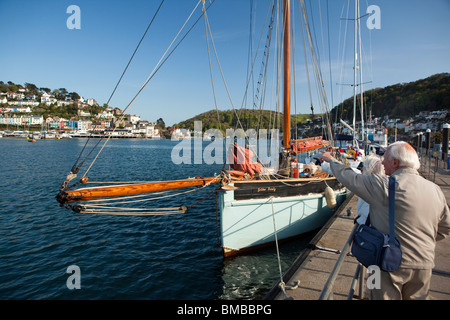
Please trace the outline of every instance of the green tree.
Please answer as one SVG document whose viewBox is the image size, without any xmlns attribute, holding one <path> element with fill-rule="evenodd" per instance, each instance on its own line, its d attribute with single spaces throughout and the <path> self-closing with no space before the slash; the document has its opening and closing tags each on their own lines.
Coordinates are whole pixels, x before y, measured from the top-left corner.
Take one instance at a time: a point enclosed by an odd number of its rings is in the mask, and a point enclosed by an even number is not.
<svg viewBox="0 0 450 320">
<path fill-rule="evenodd" d="M 161 118 L 159 118 L 156 122 L 156 126 L 157 126 L 164 130 L 166 129 L 165 123 L 163 119 Z"/>
<path fill-rule="evenodd" d="M 36 94 L 38 93 L 38 89 L 37 86 L 31 83 L 25 83 L 25 88 L 31 93 Z"/>
<path fill-rule="evenodd" d="M 60 100 L 65 100 L 68 95 L 68 93 L 67 89 L 63 88 L 59 88 L 59 92 L 58 96 L 55 97 Z"/>
<path fill-rule="evenodd" d="M 75 92 L 72 92 L 67 95 L 71 98 L 69 99 L 76 101 L 74 100 L 79 100 L 81 98 L 79 94 Z"/>
</svg>

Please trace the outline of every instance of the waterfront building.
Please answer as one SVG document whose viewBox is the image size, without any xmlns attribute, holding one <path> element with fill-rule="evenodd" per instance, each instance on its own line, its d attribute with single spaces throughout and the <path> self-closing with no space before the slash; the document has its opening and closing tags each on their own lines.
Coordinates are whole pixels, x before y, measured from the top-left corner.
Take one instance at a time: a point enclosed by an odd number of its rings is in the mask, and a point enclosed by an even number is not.
<svg viewBox="0 0 450 320">
<path fill-rule="evenodd" d="M 89 130 L 90 127 L 92 122 L 89 120 L 78 120 L 77 123 L 77 130 L 84 131 L 85 131 Z"/>
</svg>

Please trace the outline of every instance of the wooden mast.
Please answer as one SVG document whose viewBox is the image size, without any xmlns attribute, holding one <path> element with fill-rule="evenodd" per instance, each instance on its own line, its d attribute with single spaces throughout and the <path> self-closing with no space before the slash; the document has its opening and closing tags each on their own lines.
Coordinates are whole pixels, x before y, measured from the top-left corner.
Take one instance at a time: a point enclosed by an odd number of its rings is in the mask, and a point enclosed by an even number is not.
<svg viewBox="0 0 450 320">
<path fill-rule="evenodd" d="M 283 91 L 283 115 L 284 113 L 283 122 L 283 147 L 286 149 L 290 147 L 290 89 L 291 85 L 290 76 L 291 48 L 290 27 L 290 15 L 291 7 L 290 0 L 284 0 L 284 36 L 283 40 L 284 50 L 283 54 L 284 58 L 284 71 L 283 80 L 284 84 Z"/>
</svg>

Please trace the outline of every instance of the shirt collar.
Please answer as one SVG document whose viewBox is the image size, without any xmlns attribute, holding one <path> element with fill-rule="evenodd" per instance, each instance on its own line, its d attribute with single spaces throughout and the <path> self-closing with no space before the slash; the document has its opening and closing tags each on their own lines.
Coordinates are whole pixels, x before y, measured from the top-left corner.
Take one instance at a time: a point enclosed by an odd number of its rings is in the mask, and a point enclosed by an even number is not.
<svg viewBox="0 0 450 320">
<path fill-rule="evenodd" d="M 417 170 L 412 168 L 406 167 L 402 167 L 398 169 L 392 174 L 392 176 L 396 176 L 400 174 L 414 174 L 418 175 L 419 174 Z"/>
</svg>

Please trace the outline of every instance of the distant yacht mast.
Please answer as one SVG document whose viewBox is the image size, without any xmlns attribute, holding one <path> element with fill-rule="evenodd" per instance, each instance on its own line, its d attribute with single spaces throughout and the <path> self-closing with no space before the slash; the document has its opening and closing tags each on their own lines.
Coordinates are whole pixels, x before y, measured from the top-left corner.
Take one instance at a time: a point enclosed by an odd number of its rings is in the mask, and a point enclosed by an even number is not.
<svg viewBox="0 0 450 320">
<path fill-rule="evenodd" d="M 365 138 L 364 115 L 363 87 L 362 74 L 362 45 L 361 40 L 360 11 L 359 0 L 355 0 L 355 8 L 354 31 L 354 73 L 353 94 L 354 98 L 353 105 L 353 129 L 354 127 L 353 136 L 355 140 L 356 132 L 356 102 L 357 92 L 356 90 L 357 86 L 360 86 L 360 96 L 361 118 L 361 128 L 362 140 L 366 139 Z M 357 83 L 357 71 L 359 68 L 359 83 Z M 358 61 L 358 54 L 359 56 L 359 64 Z"/>
</svg>

